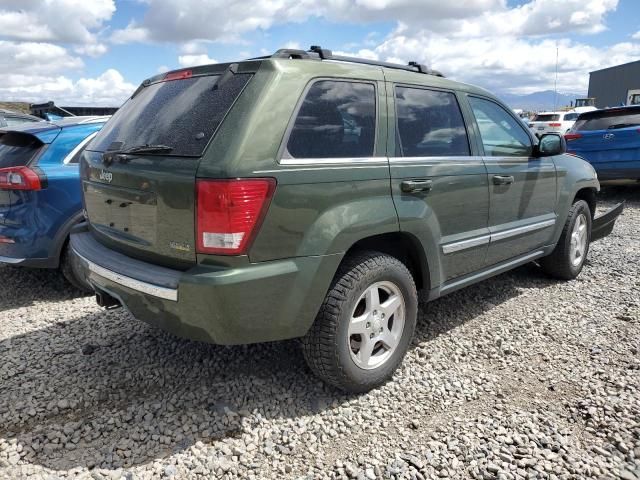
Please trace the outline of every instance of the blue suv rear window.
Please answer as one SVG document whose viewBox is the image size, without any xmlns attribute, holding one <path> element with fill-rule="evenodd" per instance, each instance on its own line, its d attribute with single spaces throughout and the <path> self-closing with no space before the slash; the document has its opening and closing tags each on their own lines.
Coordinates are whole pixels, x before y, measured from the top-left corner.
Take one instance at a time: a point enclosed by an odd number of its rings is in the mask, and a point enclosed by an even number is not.
<svg viewBox="0 0 640 480">
<path fill-rule="evenodd" d="M 0 168 L 7 168 L 21 166 L 27 166 L 39 151 L 43 144 L 38 138 L 30 134 L 19 132 L 9 132 L 4 134 L 0 134 Z"/>
<path fill-rule="evenodd" d="M 251 78 L 252 74 L 235 74 L 222 84 L 219 88 L 215 88 L 220 76 L 218 75 L 192 77 L 184 79 L 160 82 L 147 86 L 122 106 L 100 132 L 88 149 L 94 151 L 121 150 L 142 145 L 165 145 L 172 148 L 168 155 L 185 156 L 200 156 L 219 125 L 237 97 Z"/>
<path fill-rule="evenodd" d="M 582 115 L 576 122 L 572 131 L 584 131 L 603 130 L 632 127 L 640 126 L 640 110 L 635 112 L 623 111 L 608 111 L 595 112 L 586 116 Z"/>
</svg>

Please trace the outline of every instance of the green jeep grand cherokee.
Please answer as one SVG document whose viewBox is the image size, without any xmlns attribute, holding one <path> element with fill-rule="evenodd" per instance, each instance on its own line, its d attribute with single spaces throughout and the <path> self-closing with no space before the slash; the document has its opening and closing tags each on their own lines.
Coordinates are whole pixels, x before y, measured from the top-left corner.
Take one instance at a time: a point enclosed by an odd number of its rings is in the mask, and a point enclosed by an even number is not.
<svg viewBox="0 0 640 480">
<path fill-rule="evenodd" d="M 82 181 L 87 223 L 75 230 L 71 242 L 79 266 L 96 290 L 98 302 L 105 307 L 125 306 L 135 317 L 184 337 L 221 344 L 239 344 L 302 337 L 304 354 L 312 370 L 329 383 L 349 391 L 365 391 L 389 379 L 407 351 L 416 323 L 420 289 L 430 300 L 536 259 L 553 276 L 571 280 L 580 273 L 591 241 L 610 232 L 623 205 L 594 220 L 598 180 L 591 165 L 577 157 L 565 155 L 563 138 L 547 135 L 538 142 L 510 110 L 485 90 L 448 80 L 418 64 L 396 65 L 334 55 L 314 46 L 310 51 L 281 50 L 268 57 L 175 71 L 147 79 L 99 133 L 82 157 Z"/>
</svg>

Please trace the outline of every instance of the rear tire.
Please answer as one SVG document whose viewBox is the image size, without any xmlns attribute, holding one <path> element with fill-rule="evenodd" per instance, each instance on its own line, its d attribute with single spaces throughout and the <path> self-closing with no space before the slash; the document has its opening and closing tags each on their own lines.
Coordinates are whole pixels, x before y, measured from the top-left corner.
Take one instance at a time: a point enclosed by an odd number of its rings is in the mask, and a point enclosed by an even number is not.
<svg viewBox="0 0 640 480">
<path fill-rule="evenodd" d="M 540 263 L 544 271 L 553 277 L 565 280 L 571 280 L 577 277 L 583 268 L 589 249 L 591 233 L 592 218 L 589 206 L 584 200 L 577 200 L 571 207 L 560 238 L 553 252 L 548 256 L 541 259 Z"/>
<path fill-rule="evenodd" d="M 313 325 L 302 341 L 305 359 L 312 371 L 326 382 L 344 391 L 356 393 L 364 392 L 381 385 L 390 379 L 406 354 L 415 330 L 418 305 L 416 288 L 412 275 L 404 264 L 394 257 L 378 252 L 363 252 L 346 259 L 338 271 Z"/>
<path fill-rule="evenodd" d="M 60 263 L 60 269 L 66 280 L 75 288 L 85 293 L 92 293 L 94 290 L 87 280 L 86 280 L 81 272 L 80 266 L 77 259 L 73 253 L 69 244 L 66 244 L 63 250 Z"/>
</svg>

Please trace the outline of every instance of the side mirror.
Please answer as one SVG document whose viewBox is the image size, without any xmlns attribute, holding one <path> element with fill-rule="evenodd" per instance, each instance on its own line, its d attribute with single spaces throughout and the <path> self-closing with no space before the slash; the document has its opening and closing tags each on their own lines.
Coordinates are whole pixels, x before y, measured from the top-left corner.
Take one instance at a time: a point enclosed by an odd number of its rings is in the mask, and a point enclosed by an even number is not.
<svg viewBox="0 0 640 480">
<path fill-rule="evenodd" d="M 555 134 L 545 134 L 540 137 L 538 144 L 534 148 L 535 156 L 544 157 L 558 155 L 566 153 L 567 149 L 566 141 L 564 136 Z"/>
</svg>

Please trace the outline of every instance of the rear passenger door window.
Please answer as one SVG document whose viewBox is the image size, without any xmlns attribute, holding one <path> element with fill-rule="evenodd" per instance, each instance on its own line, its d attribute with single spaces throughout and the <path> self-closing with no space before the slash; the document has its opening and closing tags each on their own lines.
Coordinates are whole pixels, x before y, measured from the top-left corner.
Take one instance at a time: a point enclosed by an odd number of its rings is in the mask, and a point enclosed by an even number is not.
<svg viewBox="0 0 640 480">
<path fill-rule="evenodd" d="M 395 89 L 397 125 L 397 155 L 405 157 L 458 156 L 470 156 L 469 144 L 466 130 L 461 111 L 454 93 L 432 90 L 398 86 Z"/>
<path fill-rule="evenodd" d="M 287 143 L 288 158 L 323 159 L 321 158 L 360 158 L 373 156 L 376 133 L 376 98 L 375 86 L 371 83 L 331 80 L 322 80 L 314 83 L 309 89 L 298 112 Z"/>
<path fill-rule="evenodd" d="M 532 153 L 532 142 L 521 123 L 514 118 L 500 106 L 492 101 L 476 97 L 468 97 L 480 132 L 485 154 L 487 156 L 510 157 L 529 157 Z"/>
</svg>

